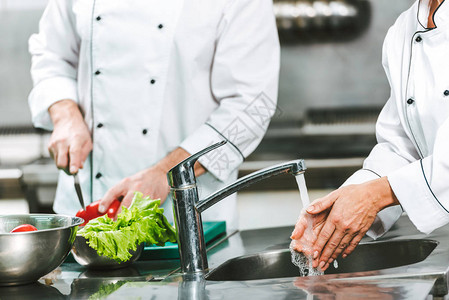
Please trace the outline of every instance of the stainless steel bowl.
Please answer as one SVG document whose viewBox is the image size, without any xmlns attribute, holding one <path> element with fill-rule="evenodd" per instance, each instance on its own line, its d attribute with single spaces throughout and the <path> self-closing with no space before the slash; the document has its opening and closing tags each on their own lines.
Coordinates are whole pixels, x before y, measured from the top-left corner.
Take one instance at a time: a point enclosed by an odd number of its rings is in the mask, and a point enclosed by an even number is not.
<svg viewBox="0 0 449 300">
<path fill-rule="evenodd" d="M 76 217 L 62 215 L 46 214 L 26 214 L 22 215 L 6 215 L 0 216 L 0 286 L 25 284 L 37 281 L 41 277 L 47 274 L 56 268 L 62 263 L 69 253 L 75 239 L 78 226 L 83 223 L 83 219 Z M 29 232 L 9 233 L 12 229 L 21 224 L 30 224 L 36 227 L 38 231 Z"/>
<path fill-rule="evenodd" d="M 136 251 L 129 251 L 132 256 L 128 261 L 119 263 L 112 259 L 108 257 L 104 256 L 99 256 L 96 251 L 88 245 L 86 239 L 81 236 L 76 236 L 72 251 L 72 254 L 77 262 L 81 265 L 91 269 L 116 269 L 126 267 L 131 264 L 139 258 L 142 252 L 144 247 L 144 243 L 138 245 Z"/>
</svg>

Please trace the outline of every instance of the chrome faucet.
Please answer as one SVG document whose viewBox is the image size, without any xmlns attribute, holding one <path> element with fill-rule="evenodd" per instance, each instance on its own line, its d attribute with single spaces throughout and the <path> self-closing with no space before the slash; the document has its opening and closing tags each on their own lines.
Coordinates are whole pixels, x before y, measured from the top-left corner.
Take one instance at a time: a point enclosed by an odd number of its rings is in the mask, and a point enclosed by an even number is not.
<svg viewBox="0 0 449 300">
<path fill-rule="evenodd" d="M 225 198 L 241 189 L 261 180 L 269 177 L 286 173 L 297 175 L 305 172 L 306 168 L 302 159 L 292 161 L 269 167 L 252 173 L 239 179 L 233 183 L 221 189 L 200 201 L 196 184 L 196 178 L 194 172 L 194 165 L 201 156 L 225 144 L 226 140 L 212 145 L 202 150 L 186 159 L 171 169 L 167 175 L 174 207 L 175 223 L 177 230 L 179 254 L 180 252 L 181 269 L 183 273 L 191 273 L 204 271 L 208 269 L 207 256 L 201 217 L 202 212 Z"/>
</svg>

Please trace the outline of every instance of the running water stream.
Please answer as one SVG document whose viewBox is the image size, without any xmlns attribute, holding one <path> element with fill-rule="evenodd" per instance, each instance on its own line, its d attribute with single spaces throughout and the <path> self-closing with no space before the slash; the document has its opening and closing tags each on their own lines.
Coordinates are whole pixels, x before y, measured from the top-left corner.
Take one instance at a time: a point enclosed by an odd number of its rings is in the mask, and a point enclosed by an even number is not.
<svg viewBox="0 0 449 300">
<path fill-rule="evenodd" d="M 303 173 L 296 176 L 296 179 L 298 186 L 303 207 L 303 208 L 297 222 L 299 222 L 304 215 L 307 219 L 307 228 L 301 240 L 291 240 L 290 248 L 292 263 L 299 267 L 300 276 L 308 276 L 323 275 L 323 272 L 317 268 L 313 268 L 312 264 L 313 260 L 312 255 L 312 244 L 316 237 L 313 231 L 313 221 L 305 210 L 309 206 L 310 202 L 305 180 L 304 173 Z M 308 255 L 301 253 L 297 252 L 294 248 L 296 244 L 300 244 L 304 251 L 311 253 Z"/>
<path fill-rule="evenodd" d="M 303 209 L 306 209 L 310 203 L 310 201 L 309 197 L 305 180 L 304 173 L 300 174 L 295 176 L 299 190 L 300 194 L 300 197 L 303 205 Z"/>
</svg>

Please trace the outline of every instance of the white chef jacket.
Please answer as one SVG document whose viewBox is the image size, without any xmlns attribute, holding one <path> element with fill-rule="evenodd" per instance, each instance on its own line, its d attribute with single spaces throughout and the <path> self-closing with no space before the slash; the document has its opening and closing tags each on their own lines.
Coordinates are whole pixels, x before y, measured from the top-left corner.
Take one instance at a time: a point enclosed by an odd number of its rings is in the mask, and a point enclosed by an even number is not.
<svg viewBox="0 0 449 300">
<path fill-rule="evenodd" d="M 387 176 L 389 182 L 402 207 L 416 227 L 426 234 L 449 222 L 449 5 L 446 1 L 439 7 L 434 16 L 434 21 L 437 27 L 433 29 L 426 29 L 429 10 L 427 1 L 417 1 L 410 9 L 400 15 L 396 22 L 389 30 L 384 43 L 383 52 L 383 65 L 391 87 L 391 96 L 382 111 L 377 122 L 376 131 L 378 143 L 364 162 L 363 169 L 355 173 L 345 184 L 359 183 L 383 176 Z M 388 230 L 402 213 L 400 205 L 382 210 L 368 233 L 375 238 Z"/>
<path fill-rule="evenodd" d="M 86 203 L 102 198 L 107 190 L 124 178 L 153 165 L 173 150 L 180 146 L 192 154 L 218 141 L 228 140 L 226 145 L 199 160 L 209 172 L 198 179 L 200 195 L 204 196 L 236 179 L 239 165 L 258 145 L 276 108 L 280 52 L 271 0 L 176 0 L 166 1 L 144 0 L 123 1 L 115 0 L 50 0 L 40 22 L 39 32 L 29 39 L 29 49 L 32 56 L 32 75 L 34 86 L 29 98 L 34 126 L 52 130 L 52 125 L 48 112 L 48 107 L 60 99 L 72 99 L 79 104 L 93 137 L 93 151 L 79 174 Z M 54 209 L 57 213 L 74 214 L 80 207 L 73 185 L 73 179 L 60 171 Z M 230 197 L 203 213 L 203 220 L 225 220 L 235 225 L 236 209 L 235 197 Z M 166 214 L 171 220 L 172 208 L 166 202 Z"/>
</svg>

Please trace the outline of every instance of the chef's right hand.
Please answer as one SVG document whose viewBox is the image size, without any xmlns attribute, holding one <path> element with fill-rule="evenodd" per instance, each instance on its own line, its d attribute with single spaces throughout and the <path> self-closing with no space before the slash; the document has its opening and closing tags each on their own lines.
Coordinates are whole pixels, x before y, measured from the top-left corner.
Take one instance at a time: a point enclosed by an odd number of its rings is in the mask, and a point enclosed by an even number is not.
<svg viewBox="0 0 449 300">
<path fill-rule="evenodd" d="M 66 99 L 54 103 L 49 109 L 50 116 L 53 122 L 54 128 L 49 142 L 48 149 L 58 168 L 64 170 L 68 175 L 77 173 L 79 169 L 83 167 L 83 164 L 93 147 L 91 135 L 78 106 L 73 100 Z"/>
</svg>

